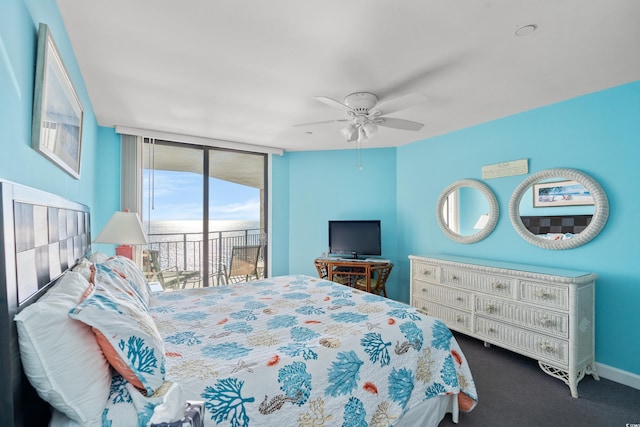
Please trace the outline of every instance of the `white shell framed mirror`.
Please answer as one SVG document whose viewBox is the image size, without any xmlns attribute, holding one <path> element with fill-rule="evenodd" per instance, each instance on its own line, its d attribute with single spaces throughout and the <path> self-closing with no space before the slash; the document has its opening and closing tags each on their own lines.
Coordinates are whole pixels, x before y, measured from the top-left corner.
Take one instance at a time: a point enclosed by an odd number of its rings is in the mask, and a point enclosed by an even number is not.
<svg viewBox="0 0 640 427">
<path fill-rule="evenodd" d="M 438 224 L 445 235 L 455 242 L 467 244 L 475 243 L 484 239 L 492 232 L 498 221 L 499 212 L 497 199 L 491 189 L 485 183 L 471 179 L 463 179 L 454 182 L 443 190 L 436 207 L 436 216 Z"/>
<path fill-rule="evenodd" d="M 574 248 L 585 244 L 597 236 L 604 226 L 608 218 L 609 206 L 606 194 L 598 182 L 585 173 L 573 169 L 555 168 L 535 173 L 521 182 L 512 194 L 509 205 L 509 215 L 513 226 L 523 239 L 539 247 L 557 250 Z"/>
</svg>

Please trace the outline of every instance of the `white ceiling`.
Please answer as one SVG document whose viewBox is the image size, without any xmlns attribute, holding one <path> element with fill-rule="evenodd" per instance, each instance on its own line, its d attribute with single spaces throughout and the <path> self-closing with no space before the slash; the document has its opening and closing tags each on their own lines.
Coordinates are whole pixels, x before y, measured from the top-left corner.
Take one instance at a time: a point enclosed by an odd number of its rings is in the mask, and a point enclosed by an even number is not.
<svg viewBox="0 0 640 427">
<path fill-rule="evenodd" d="M 159 0 L 57 0 L 99 124 L 108 128 L 116 125 L 287 149 L 291 151 L 353 148 L 334 123 L 299 127 L 294 124 L 346 118 L 346 114 L 312 98 L 323 95 L 340 101 L 349 93 L 364 91 L 373 92 L 383 100 L 416 91 L 426 96 L 426 102 L 389 116 L 425 123 L 419 132 L 382 128 L 363 148 L 402 145 L 640 79 L 640 0 Z M 516 29 L 529 23 L 539 26 L 536 31 L 525 37 L 515 36 Z"/>
</svg>

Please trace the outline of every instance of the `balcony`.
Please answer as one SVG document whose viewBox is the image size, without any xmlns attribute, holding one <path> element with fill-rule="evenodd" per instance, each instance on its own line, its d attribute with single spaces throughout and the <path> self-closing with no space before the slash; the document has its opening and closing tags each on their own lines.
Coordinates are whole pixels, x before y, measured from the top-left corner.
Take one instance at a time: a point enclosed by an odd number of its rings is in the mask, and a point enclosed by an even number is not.
<svg viewBox="0 0 640 427">
<path fill-rule="evenodd" d="M 178 283 L 179 287 L 186 288 L 216 286 L 228 283 L 225 272 L 229 270 L 233 247 L 259 245 L 260 249 L 257 272 L 257 278 L 264 278 L 264 255 L 266 251 L 266 234 L 259 229 L 243 229 L 210 232 L 207 242 L 209 249 L 209 277 L 204 278 L 203 257 L 203 248 L 204 242 L 202 233 L 164 233 L 147 235 L 149 242 L 145 249 L 156 250 L 160 270 L 196 271 L 200 273 L 194 277 L 185 279 Z M 152 271 L 148 266 L 143 266 L 149 280 L 156 280 Z M 247 281 L 243 277 L 235 281 Z M 251 280 L 257 280 L 253 276 Z"/>
</svg>

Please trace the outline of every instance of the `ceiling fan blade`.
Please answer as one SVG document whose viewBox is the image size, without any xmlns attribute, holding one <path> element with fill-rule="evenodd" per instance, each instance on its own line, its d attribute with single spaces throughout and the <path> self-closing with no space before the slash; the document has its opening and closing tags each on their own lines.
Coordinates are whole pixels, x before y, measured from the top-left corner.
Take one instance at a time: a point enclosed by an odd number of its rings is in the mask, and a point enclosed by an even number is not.
<svg viewBox="0 0 640 427">
<path fill-rule="evenodd" d="M 342 103 L 331 98 L 326 97 L 322 96 L 316 96 L 313 98 L 331 107 L 340 109 L 344 111 L 354 111 L 350 107 Z"/>
<path fill-rule="evenodd" d="M 384 100 L 377 104 L 375 108 L 383 112 L 384 115 L 389 114 L 409 108 L 420 104 L 426 101 L 426 97 L 421 93 L 415 92 L 392 98 L 388 100 Z"/>
<path fill-rule="evenodd" d="M 335 119 L 333 120 L 329 120 L 313 122 L 298 124 L 293 125 L 293 127 L 302 127 L 316 125 L 328 123 L 335 123 L 346 122 L 350 120 L 344 119 Z"/>
<path fill-rule="evenodd" d="M 425 68 L 415 70 L 407 76 L 395 83 L 391 82 L 389 86 L 379 89 L 377 94 L 383 99 L 394 94 L 411 92 L 419 88 L 425 88 L 426 85 L 435 84 L 441 76 L 451 72 L 460 66 L 464 59 L 462 53 L 451 53 L 449 58 L 442 58 L 437 64 L 433 64 Z"/>
<path fill-rule="evenodd" d="M 420 123 L 408 120 L 402 119 L 383 117 L 379 117 L 373 122 L 379 126 L 380 126 L 403 130 L 416 131 L 420 130 L 424 125 Z"/>
</svg>

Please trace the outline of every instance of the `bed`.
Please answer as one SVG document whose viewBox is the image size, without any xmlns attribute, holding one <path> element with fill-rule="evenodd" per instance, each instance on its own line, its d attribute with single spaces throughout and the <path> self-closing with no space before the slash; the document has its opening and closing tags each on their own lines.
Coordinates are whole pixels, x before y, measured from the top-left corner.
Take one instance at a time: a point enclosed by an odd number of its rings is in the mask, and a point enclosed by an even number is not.
<svg viewBox="0 0 640 427">
<path fill-rule="evenodd" d="M 205 426 L 335 426 L 436 426 L 449 411 L 457 422 L 457 411 L 471 411 L 478 401 L 470 368 L 454 337 L 441 321 L 420 313 L 407 305 L 328 281 L 304 275 L 280 276 L 253 282 L 209 288 L 153 293 L 138 268 L 127 259 L 91 253 L 88 208 L 56 196 L 2 181 L 3 287 L 2 361 L 12 368 L 2 374 L 2 409 L 5 425 L 100 426 L 155 425 L 182 425 L 185 408 L 205 408 L 202 417 Z M 23 235 L 29 236 L 26 243 L 18 243 Z M 37 271 L 27 275 L 22 269 Z"/>
<path fill-rule="evenodd" d="M 593 215 L 564 215 L 560 216 L 522 216 L 520 217 L 525 228 L 535 235 L 541 238 L 551 240 L 563 240 L 572 238 L 587 228 L 592 219 Z"/>
</svg>

